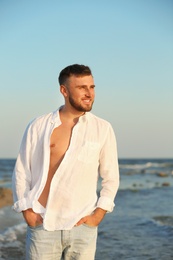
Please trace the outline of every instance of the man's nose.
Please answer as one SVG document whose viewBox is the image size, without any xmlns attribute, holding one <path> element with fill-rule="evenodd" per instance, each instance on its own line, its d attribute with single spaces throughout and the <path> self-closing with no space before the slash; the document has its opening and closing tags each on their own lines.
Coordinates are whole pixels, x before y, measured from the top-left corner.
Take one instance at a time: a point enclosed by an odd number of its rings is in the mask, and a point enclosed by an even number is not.
<svg viewBox="0 0 173 260">
<path fill-rule="evenodd" d="M 85 95 L 87 96 L 91 96 L 91 92 L 89 88 L 86 88 L 85 91 Z"/>
</svg>

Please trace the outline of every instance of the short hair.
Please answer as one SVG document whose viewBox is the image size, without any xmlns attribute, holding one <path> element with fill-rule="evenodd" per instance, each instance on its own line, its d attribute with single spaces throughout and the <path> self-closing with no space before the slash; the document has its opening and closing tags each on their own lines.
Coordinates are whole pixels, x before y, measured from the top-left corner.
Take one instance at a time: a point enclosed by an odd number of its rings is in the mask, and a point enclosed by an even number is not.
<svg viewBox="0 0 173 260">
<path fill-rule="evenodd" d="M 65 83 L 70 76 L 74 75 L 78 77 L 83 76 L 92 75 L 91 69 L 88 66 L 76 64 L 72 64 L 74 65 L 70 65 L 63 69 L 60 73 L 58 79 L 60 85 L 66 84 Z"/>
</svg>

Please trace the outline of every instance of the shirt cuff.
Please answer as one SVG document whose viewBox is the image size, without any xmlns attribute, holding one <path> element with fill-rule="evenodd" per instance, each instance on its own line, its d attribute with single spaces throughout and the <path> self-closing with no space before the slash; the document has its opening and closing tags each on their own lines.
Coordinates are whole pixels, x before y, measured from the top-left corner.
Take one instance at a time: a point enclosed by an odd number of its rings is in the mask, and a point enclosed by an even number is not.
<svg viewBox="0 0 173 260">
<path fill-rule="evenodd" d="M 110 198 L 102 196 L 102 197 L 99 198 L 97 204 L 97 208 L 101 208 L 107 211 L 108 212 L 112 212 L 114 208 L 115 204 L 114 203 Z"/>
<path fill-rule="evenodd" d="M 14 203 L 13 207 L 12 205 L 13 210 L 19 213 L 27 209 L 32 207 L 31 203 L 30 202 L 27 198 L 24 198 Z"/>
</svg>

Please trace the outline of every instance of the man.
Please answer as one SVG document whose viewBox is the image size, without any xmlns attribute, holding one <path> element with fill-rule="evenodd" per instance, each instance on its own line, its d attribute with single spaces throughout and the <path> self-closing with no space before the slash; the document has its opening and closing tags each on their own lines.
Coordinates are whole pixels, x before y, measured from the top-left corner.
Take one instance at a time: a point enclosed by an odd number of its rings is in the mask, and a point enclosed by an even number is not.
<svg viewBox="0 0 173 260">
<path fill-rule="evenodd" d="M 25 220 L 28 225 L 27 231 L 26 248 L 26 259 L 46 260 L 59 259 L 66 259 L 93 260 L 95 255 L 97 235 L 97 228 L 107 212 L 112 212 L 114 205 L 114 200 L 119 184 L 119 175 L 116 142 L 113 130 L 110 124 L 106 121 L 95 116 L 89 112 L 92 108 L 95 95 L 95 90 L 94 80 L 90 68 L 87 66 L 75 64 L 67 67 L 61 71 L 59 76 L 60 90 L 65 100 L 65 104 L 54 112 L 40 117 L 31 122 L 26 129 L 21 145 L 20 151 L 17 159 L 13 175 L 14 210 L 18 212 L 22 212 Z M 99 197 L 97 195 L 97 183 L 99 174 L 102 179 L 102 188 Z"/>
</svg>

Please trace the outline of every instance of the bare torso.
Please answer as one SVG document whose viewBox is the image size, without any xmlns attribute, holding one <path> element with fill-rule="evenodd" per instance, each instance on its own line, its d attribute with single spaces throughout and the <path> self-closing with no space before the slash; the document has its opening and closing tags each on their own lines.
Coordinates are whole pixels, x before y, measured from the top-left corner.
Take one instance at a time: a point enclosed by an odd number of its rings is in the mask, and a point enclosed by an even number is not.
<svg viewBox="0 0 173 260">
<path fill-rule="evenodd" d="M 50 141 L 50 161 L 48 174 L 46 183 L 44 188 L 39 198 L 39 201 L 42 206 L 46 207 L 48 197 L 50 188 L 50 186 L 52 179 L 62 160 L 69 146 L 70 142 L 71 135 L 73 126 L 74 126 L 74 123 L 64 122 L 62 122 L 62 123 L 59 127 L 55 128 L 51 136 Z"/>
</svg>

